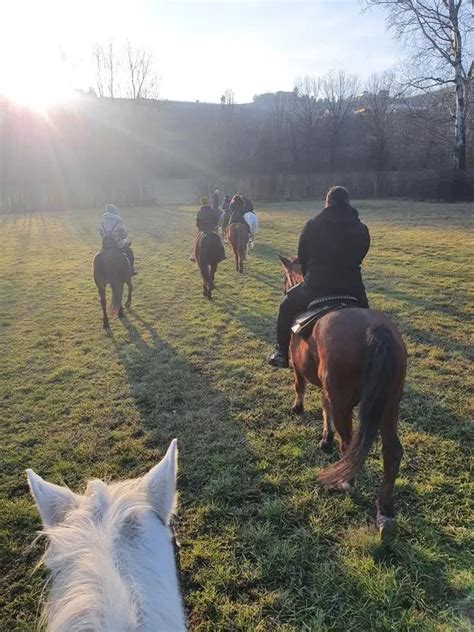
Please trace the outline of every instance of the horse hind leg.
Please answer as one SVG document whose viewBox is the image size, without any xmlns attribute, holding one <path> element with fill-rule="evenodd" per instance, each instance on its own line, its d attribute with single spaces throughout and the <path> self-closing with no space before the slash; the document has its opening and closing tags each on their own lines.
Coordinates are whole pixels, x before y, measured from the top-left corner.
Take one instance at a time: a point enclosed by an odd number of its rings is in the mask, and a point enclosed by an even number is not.
<svg viewBox="0 0 474 632">
<path fill-rule="evenodd" d="M 293 413 L 298 415 L 303 414 L 304 410 L 304 399 L 306 384 L 306 380 L 299 372 L 295 370 L 294 372 L 295 382 L 295 389 L 296 395 L 294 403 L 292 409 L 291 409 Z"/>
<path fill-rule="evenodd" d="M 380 432 L 381 434 L 384 474 L 379 491 L 377 503 L 377 525 L 380 531 L 382 543 L 388 543 L 393 539 L 396 533 L 395 513 L 393 503 L 393 492 L 395 481 L 398 475 L 401 460 L 403 453 L 403 448 L 398 437 L 397 430 L 397 425 L 398 419 L 396 414 L 392 414 L 384 418 Z"/>
<path fill-rule="evenodd" d="M 340 438 L 339 447 L 339 451 L 342 458 L 350 444 L 352 436 L 352 425 L 353 393 L 341 388 L 337 388 L 329 382 L 323 385 L 323 410 L 325 423 L 327 424 L 327 440 L 325 443 L 325 432 L 323 431 L 322 445 L 323 449 L 330 446 L 329 440 L 331 436 L 331 421 Z M 352 491 L 355 482 L 352 478 L 352 480 L 339 484 L 336 488 L 348 492 Z"/>
<path fill-rule="evenodd" d="M 238 272 L 242 274 L 244 271 L 244 270 L 245 249 L 245 248 L 240 250 L 238 260 L 239 258 L 238 271 Z"/>
<path fill-rule="evenodd" d="M 211 288 L 212 290 L 215 289 L 215 276 L 217 269 L 217 263 L 213 263 L 210 267 L 210 278 Z"/>
<path fill-rule="evenodd" d="M 132 296 L 133 286 L 130 278 L 127 282 L 128 290 L 128 296 L 125 305 L 127 309 L 130 309 L 132 302 Z"/>
<path fill-rule="evenodd" d="M 110 329 L 110 325 L 107 313 L 107 309 L 106 292 L 105 293 L 106 285 L 98 285 L 98 291 L 102 310 L 103 318 L 103 329 L 107 331 Z"/>
<path fill-rule="evenodd" d="M 323 413 L 323 432 L 322 439 L 319 444 L 320 449 L 326 452 L 328 452 L 332 450 L 334 443 L 334 427 L 333 416 L 330 401 L 323 393 L 322 403 Z"/>
</svg>

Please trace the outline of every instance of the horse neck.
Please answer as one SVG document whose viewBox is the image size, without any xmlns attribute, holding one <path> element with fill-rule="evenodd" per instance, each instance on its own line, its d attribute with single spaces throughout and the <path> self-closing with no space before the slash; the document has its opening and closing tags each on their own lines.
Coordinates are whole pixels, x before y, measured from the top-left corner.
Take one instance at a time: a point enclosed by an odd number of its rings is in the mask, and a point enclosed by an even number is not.
<svg viewBox="0 0 474 632">
<path fill-rule="evenodd" d="M 152 632 L 156 630 L 186 630 L 185 620 L 179 587 L 170 530 L 153 515 L 147 515 L 140 525 L 139 533 L 126 538 L 98 532 L 86 534 L 90 548 L 79 552 L 77 563 L 67 570 L 57 573 L 54 578 L 46 614 L 49 632 L 84 632 L 92 630 L 96 632 Z"/>
</svg>

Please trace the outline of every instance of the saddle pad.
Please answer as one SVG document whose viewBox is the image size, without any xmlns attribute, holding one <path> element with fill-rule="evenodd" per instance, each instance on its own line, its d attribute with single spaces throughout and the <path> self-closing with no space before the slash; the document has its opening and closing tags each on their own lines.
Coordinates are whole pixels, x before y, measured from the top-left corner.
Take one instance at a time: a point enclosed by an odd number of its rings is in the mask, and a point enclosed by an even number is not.
<svg viewBox="0 0 474 632">
<path fill-rule="evenodd" d="M 309 305 L 307 310 L 296 317 L 291 328 L 292 332 L 304 338 L 309 338 L 314 326 L 319 319 L 330 312 L 352 307 L 358 307 L 358 300 L 352 296 L 329 296 L 314 300 Z"/>
</svg>

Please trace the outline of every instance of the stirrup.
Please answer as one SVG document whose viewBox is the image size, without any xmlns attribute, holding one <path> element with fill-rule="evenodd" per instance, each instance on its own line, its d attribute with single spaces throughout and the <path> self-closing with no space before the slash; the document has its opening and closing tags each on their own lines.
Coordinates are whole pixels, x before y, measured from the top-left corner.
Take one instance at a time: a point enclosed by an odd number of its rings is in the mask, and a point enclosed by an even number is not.
<svg viewBox="0 0 474 632">
<path fill-rule="evenodd" d="M 283 353 L 282 351 L 277 348 L 268 356 L 267 360 L 270 365 L 277 368 L 289 368 L 289 361 L 288 356 Z"/>
</svg>

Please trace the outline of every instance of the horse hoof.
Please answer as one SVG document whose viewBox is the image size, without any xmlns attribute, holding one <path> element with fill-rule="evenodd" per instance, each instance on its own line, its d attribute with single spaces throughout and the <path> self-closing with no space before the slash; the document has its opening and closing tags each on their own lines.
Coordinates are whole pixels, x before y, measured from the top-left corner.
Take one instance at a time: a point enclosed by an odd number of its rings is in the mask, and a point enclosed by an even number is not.
<svg viewBox="0 0 474 632">
<path fill-rule="evenodd" d="M 337 493 L 341 493 L 347 495 L 351 495 L 355 489 L 355 485 L 353 483 L 346 481 L 335 484 L 334 486 L 333 486 L 329 488 L 329 490 Z"/>
<path fill-rule="evenodd" d="M 292 414 L 301 415 L 304 413 L 304 406 L 299 404 L 295 404 L 291 409 Z"/>
<path fill-rule="evenodd" d="M 333 449 L 333 442 L 332 440 L 328 440 L 322 439 L 319 443 L 319 447 L 323 452 L 328 453 L 332 451 Z"/>
<path fill-rule="evenodd" d="M 391 544 L 396 538 L 397 534 L 397 524 L 395 518 L 383 516 L 379 514 L 377 517 L 377 524 L 379 529 L 381 541 L 382 544 L 385 545 Z"/>
</svg>

